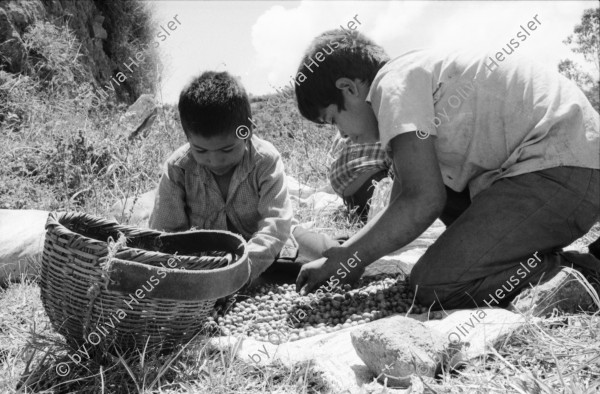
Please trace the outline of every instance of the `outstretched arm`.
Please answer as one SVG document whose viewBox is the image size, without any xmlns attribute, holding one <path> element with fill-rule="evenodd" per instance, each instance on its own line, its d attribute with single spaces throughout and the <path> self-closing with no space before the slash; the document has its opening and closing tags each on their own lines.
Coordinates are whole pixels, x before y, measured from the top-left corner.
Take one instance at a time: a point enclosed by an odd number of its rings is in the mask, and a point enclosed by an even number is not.
<svg viewBox="0 0 600 394">
<path fill-rule="evenodd" d="M 394 251 L 411 242 L 427 229 L 440 214 L 445 204 L 446 196 L 437 158 L 435 153 L 433 135 L 425 139 L 419 139 L 414 131 L 398 135 L 391 140 L 395 173 L 395 179 L 390 203 L 378 216 L 342 245 L 329 250 L 324 254 L 326 258 L 320 259 L 303 266 L 296 283 L 297 291 L 309 292 L 315 290 L 321 283 L 333 277 L 339 279 L 341 283 L 357 280 L 364 271 L 365 267 L 381 257 Z M 356 266 L 346 275 L 341 276 L 338 272 L 341 263 L 346 264 L 351 258 Z"/>
</svg>

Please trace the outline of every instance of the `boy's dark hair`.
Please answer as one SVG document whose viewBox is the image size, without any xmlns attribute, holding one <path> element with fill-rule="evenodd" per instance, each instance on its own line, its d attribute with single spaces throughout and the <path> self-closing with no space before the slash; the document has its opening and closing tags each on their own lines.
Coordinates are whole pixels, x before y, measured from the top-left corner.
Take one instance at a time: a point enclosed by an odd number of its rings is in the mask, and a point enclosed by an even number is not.
<svg viewBox="0 0 600 394">
<path fill-rule="evenodd" d="M 233 132 L 240 126 L 247 126 L 251 131 L 251 109 L 247 93 L 238 79 L 226 72 L 207 71 L 195 79 L 184 88 L 180 95 L 178 106 L 181 121 L 186 135 L 193 133 L 208 138 L 227 132 Z"/>
<path fill-rule="evenodd" d="M 341 29 L 334 29 L 323 33 L 315 38 L 306 52 L 299 67 L 296 76 L 295 92 L 300 113 L 307 119 L 318 123 L 319 111 L 332 104 L 337 104 L 339 110 L 344 110 L 344 106 L 342 92 L 335 85 L 336 80 L 344 77 L 361 80 L 371 84 L 377 73 L 389 59 L 383 48 L 358 31 L 346 32 Z M 320 62 L 315 57 L 319 51 L 326 57 Z M 307 78 L 300 83 L 297 75 L 302 72 Z"/>
</svg>

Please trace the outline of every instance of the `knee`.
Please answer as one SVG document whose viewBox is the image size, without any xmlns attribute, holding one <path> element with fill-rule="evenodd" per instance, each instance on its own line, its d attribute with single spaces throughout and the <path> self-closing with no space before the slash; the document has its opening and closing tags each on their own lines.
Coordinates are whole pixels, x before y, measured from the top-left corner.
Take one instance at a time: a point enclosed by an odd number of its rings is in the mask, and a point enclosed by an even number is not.
<svg viewBox="0 0 600 394">
<path fill-rule="evenodd" d="M 414 266 L 411 271 L 409 277 L 410 288 L 414 291 L 418 285 L 419 287 L 428 286 L 435 282 L 436 275 L 430 267 L 431 267 L 427 260 L 428 260 L 426 255 L 423 255 Z"/>
<path fill-rule="evenodd" d="M 416 297 L 416 301 L 421 305 L 429 307 L 437 303 L 434 301 L 439 300 L 435 290 L 436 286 L 434 285 L 435 281 L 435 274 L 426 268 L 426 265 L 420 260 L 413 268 L 410 274 L 409 281 L 410 287 Z"/>
</svg>

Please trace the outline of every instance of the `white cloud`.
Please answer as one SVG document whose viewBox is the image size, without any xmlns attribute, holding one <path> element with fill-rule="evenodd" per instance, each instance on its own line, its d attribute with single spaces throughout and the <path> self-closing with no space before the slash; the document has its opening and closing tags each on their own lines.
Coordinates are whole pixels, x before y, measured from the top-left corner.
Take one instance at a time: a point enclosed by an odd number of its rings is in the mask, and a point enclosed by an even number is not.
<svg viewBox="0 0 600 394">
<path fill-rule="evenodd" d="M 226 68 L 241 76 L 248 90 L 255 94 L 273 92 L 274 88 L 288 85 L 297 68 L 302 55 L 313 38 L 322 32 L 344 25 L 356 15 L 360 23 L 358 29 L 384 47 L 390 56 L 395 57 L 411 49 L 427 47 L 450 49 L 467 49 L 490 52 L 500 50 L 516 33 L 524 25 L 537 14 L 541 24 L 519 50 L 519 54 L 531 57 L 555 70 L 560 59 L 570 58 L 584 64 L 579 55 L 573 53 L 562 42 L 579 22 L 584 9 L 598 6 L 596 1 L 517 2 L 453 1 L 332 1 L 303 1 L 298 4 L 260 2 L 260 7 L 269 7 L 254 21 L 249 21 L 242 30 L 236 29 L 235 22 L 245 21 L 243 14 L 225 15 L 218 6 L 237 7 L 235 2 L 180 2 L 173 10 L 189 18 L 180 34 L 164 45 L 173 66 L 170 73 L 172 80 L 167 82 L 175 90 L 200 68 L 214 68 L 225 62 Z M 241 52 L 232 44 L 235 35 L 244 35 L 243 44 L 247 51 Z M 212 35 L 224 36 L 215 42 L 208 38 Z M 200 46 L 209 46 L 206 51 L 196 50 Z M 170 9 L 165 18 L 173 16 Z M 228 27 L 231 31 L 229 37 L 225 32 Z"/>
<path fill-rule="evenodd" d="M 258 67 L 267 73 L 267 80 L 271 85 L 280 86 L 289 83 L 290 76 L 295 74 L 301 55 L 313 38 L 325 30 L 337 27 L 357 14 L 362 22 L 359 29 L 384 47 L 393 57 L 409 49 L 422 47 L 467 49 L 483 51 L 497 51 L 513 37 L 518 30 L 536 15 L 542 23 L 530 38 L 530 42 L 521 50 L 521 54 L 536 58 L 541 62 L 557 64 L 559 59 L 566 57 L 577 58 L 562 42 L 578 23 L 584 7 L 593 7 L 595 3 L 582 1 L 576 2 L 425 2 L 323 2 L 303 1 L 296 8 L 285 9 L 281 6 L 274 6 L 259 18 L 252 29 L 252 40 L 256 53 Z"/>
<path fill-rule="evenodd" d="M 296 71 L 301 57 L 313 38 L 324 31 L 337 28 L 342 24 L 345 28 L 348 22 L 356 18 L 361 24 L 357 26 L 358 30 L 377 40 L 384 37 L 388 39 L 399 36 L 407 32 L 411 22 L 415 21 L 428 3 L 424 2 L 326 2 L 303 1 L 295 8 L 287 9 L 278 5 L 271 8 L 258 18 L 252 29 L 252 41 L 257 57 L 257 67 L 267 73 L 267 82 L 275 87 L 287 85 Z"/>
</svg>

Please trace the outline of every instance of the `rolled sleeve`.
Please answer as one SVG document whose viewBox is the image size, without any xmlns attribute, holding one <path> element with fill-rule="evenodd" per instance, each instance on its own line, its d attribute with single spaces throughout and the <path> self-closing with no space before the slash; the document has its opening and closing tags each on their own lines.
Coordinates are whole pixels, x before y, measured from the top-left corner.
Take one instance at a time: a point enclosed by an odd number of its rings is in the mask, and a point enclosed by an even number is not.
<svg viewBox="0 0 600 394">
<path fill-rule="evenodd" d="M 149 228 L 169 232 L 185 231 L 190 227 L 188 215 L 186 213 L 186 197 L 184 175 L 183 169 L 167 163 L 161 177 L 156 195 L 154 207 L 149 222 Z"/>
<path fill-rule="evenodd" d="M 261 163 L 258 174 L 260 200 L 259 198 L 258 212 L 261 218 L 258 225 L 258 230 L 248 242 L 249 257 L 251 262 L 251 279 L 255 279 L 271 265 L 290 235 L 293 212 L 285 181 L 284 166 L 278 154 L 276 157 Z"/>
</svg>

